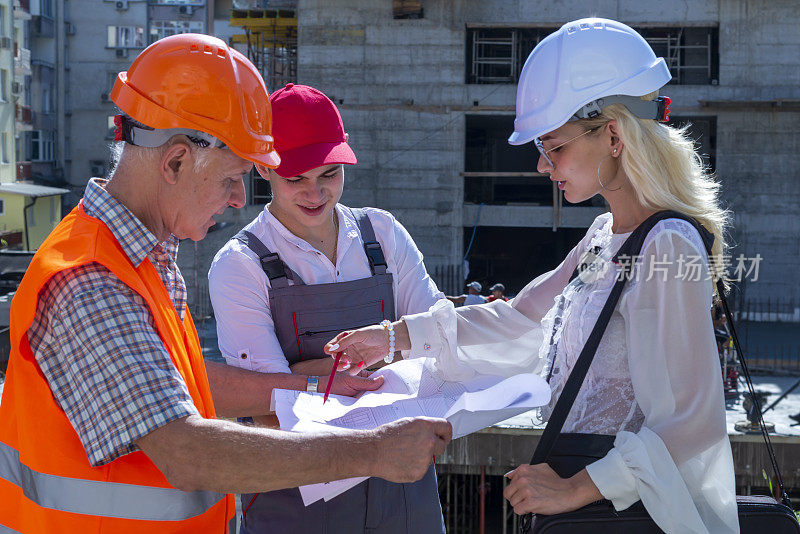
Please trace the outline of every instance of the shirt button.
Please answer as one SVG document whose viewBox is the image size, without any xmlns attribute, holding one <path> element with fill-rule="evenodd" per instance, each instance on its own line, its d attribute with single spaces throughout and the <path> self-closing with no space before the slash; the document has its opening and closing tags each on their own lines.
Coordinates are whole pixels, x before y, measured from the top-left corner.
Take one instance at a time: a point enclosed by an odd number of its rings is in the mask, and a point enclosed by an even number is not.
<svg viewBox="0 0 800 534">
<path fill-rule="evenodd" d="M 240 355 L 241 359 L 247 359 L 247 354 L 245 353 L 243 353 Z"/>
<path fill-rule="evenodd" d="M 431 346 L 430 344 L 426 343 L 424 345 L 424 350 L 430 350 Z"/>
</svg>

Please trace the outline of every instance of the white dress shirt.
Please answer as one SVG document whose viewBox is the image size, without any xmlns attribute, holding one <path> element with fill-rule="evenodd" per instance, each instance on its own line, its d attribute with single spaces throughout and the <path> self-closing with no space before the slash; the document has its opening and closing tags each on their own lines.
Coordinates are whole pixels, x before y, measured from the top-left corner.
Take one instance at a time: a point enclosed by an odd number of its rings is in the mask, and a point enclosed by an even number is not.
<svg viewBox="0 0 800 534">
<path fill-rule="evenodd" d="M 237 239 L 232 239 L 216 254 L 209 271 L 209 291 L 216 318 L 219 347 L 228 364 L 261 372 L 291 372 L 276 335 L 269 305 L 269 281 L 262 269 L 255 253 Z M 337 203 L 336 208 L 339 224 L 336 265 L 312 245 L 293 234 L 265 208 L 245 229 L 251 232 L 309 285 L 350 281 L 370 277 L 371 273 L 358 226 L 349 209 Z M 404 227 L 388 212 L 374 208 L 364 208 L 369 216 L 377 240 L 381 245 L 387 264 L 387 272 L 392 274 L 396 317 L 425 311 L 438 300 L 444 297 L 426 271 L 421 253 Z"/>
<path fill-rule="evenodd" d="M 685 221 L 670 219 L 659 222 L 645 240 L 639 265 L 624 290 L 562 431 L 617 435 L 611 453 L 586 468 L 602 495 L 621 511 L 640 499 L 654 520 L 665 532 L 726 533 L 739 532 L 732 455 L 726 429 L 726 418 L 720 368 L 710 315 L 712 290 L 706 253 L 697 231 Z M 613 234 L 611 213 L 599 216 L 582 240 L 559 267 L 533 280 L 510 303 L 499 300 L 483 305 L 454 308 L 449 301 L 436 303 L 430 311 L 405 318 L 412 345 L 411 353 L 437 357 L 437 367 L 447 380 L 463 380 L 475 373 L 511 375 L 523 372 L 553 372 L 550 383 L 554 398 L 541 412 L 547 419 L 616 279 L 618 268 L 608 261 L 630 234 Z M 607 261 L 608 269 L 581 283 L 568 281 L 586 251 L 600 250 L 601 264 Z M 687 272 L 689 264 L 699 267 L 699 273 Z"/>
</svg>

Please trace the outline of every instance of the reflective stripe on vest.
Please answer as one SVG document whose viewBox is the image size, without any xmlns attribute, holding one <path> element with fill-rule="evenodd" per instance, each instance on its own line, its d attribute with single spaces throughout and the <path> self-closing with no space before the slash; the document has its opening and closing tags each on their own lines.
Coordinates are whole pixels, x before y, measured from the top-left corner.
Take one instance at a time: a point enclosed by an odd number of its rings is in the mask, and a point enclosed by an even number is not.
<svg viewBox="0 0 800 534">
<path fill-rule="evenodd" d="M 25 497 L 42 507 L 67 512 L 124 519 L 156 521 L 182 521 L 202 514 L 226 496 L 215 492 L 203 491 L 185 492 L 177 489 L 98 481 L 64 477 L 36 472 L 20 462 L 19 452 L 6 444 L 0 442 L 0 477 L 21 488 Z M 0 526 L 0 533 L 4 533 L 4 527 Z"/>
</svg>

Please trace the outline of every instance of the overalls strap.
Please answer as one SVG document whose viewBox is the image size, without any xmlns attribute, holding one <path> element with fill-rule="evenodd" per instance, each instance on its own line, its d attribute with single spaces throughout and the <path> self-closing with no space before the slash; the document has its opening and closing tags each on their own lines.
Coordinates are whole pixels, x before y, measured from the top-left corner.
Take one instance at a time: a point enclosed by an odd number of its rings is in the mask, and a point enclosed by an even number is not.
<svg viewBox="0 0 800 534">
<path fill-rule="evenodd" d="M 380 244 L 376 239 L 373 227 L 366 211 L 360 208 L 349 208 L 355 219 L 358 225 L 364 245 L 364 249 L 369 262 L 371 271 L 373 276 L 377 274 L 385 274 L 387 270 L 387 264 Z"/>
<path fill-rule="evenodd" d="M 270 285 L 273 289 L 288 287 L 288 280 L 291 279 L 295 285 L 304 285 L 302 278 L 298 275 L 283 262 L 277 254 L 270 251 L 266 245 L 253 234 L 246 230 L 241 230 L 235 237 L 257 255 L 260 261 L 260 265 L 270 281 Z"/>
</svg>

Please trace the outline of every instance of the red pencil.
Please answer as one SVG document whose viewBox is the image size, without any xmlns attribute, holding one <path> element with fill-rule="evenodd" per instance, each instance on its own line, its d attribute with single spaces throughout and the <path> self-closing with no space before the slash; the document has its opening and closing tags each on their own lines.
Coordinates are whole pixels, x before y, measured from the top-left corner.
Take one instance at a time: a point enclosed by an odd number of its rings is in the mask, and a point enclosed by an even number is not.
<svg viewBox="0 0 800 534">
<path fill-rule="evenodd" d="M 323 400 L 323 405 L 327 400 L 329 394 L 338 365 L 343 352 L 340 351 L 336 353 L 334 365 L 330 374 L 327 386 L 326 387 Z"/>
</svg>

